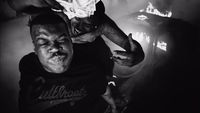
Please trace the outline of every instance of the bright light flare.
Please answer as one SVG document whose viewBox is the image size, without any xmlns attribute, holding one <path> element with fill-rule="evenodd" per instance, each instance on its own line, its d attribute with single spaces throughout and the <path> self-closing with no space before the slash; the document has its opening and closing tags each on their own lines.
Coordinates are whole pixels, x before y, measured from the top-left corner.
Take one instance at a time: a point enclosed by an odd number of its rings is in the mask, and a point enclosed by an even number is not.
<svg viewBox="0 0 200 113">
<path fill-rule="evenodd" d="M 153 6 L 151 2 L 148 2 L 148 5 L 146 9 L 147 10 L 141 9 L 140 12 L 145 12 L 151 14 L 157 15 L 163 17 L 168 17 L 168 18 L 172 16 L 172 12 L 170 11 L 165 11 L 165 13 L 162 13 L 157 9 Z"/>
<path fill-rule="evenodd" d="M 157 44 L 157 46 L 156 47 L 164 51 L 167 51 L 167 43 L 166 43 L 162 41 L 158 41 Z"/>
<path fill-rule="evenodd" d="M 140 43 L 145 53 L 149 52 L 148 51 L 148 48 L 151 40 L 149 35 L 146 34 L 148 33 L 142 32 L 133 32 L 132 34 L 132 38 L 138 42 L 139 43 Z"/>
<path fill-rule="evenodd" d="M 146 33 L 142 32 L 134 32 L 136 33 L 132 33 L 133 39 L 139 42 L 139 43 L 143 43 L 141 42 L 145 40 L 147 43 L 150 43 L 150 38 Z"/>
<path fill-rule="evenodd" d="M 114 81 L 110 81 L 109 80 L 108 85 L 113 84 L 111 85 L 116 86 L 116 83 Z"/>
<path fill-rule="evenodd" d="M 149 43 L 150 45 L 151 39 L 151 37 L 144 32 L 134 32 L 136 33 L 132 33 L 133 39 L 139 42 L 142 46 L 142 47 L 146 47 Z M 156 41 L 158 42 L 153 42 L 152 45 L 155 46 L 160 49 L 164 51 L 167 51 L 167 43 L 163 41 Z"/>
<path fill-rule="evenodd" d="M 140 15 L 136 18 L 139 20 L 142 20 L 143 21 L 147 19 L 148 19 L 148 17 L 144 15 Z"/>
</svg>

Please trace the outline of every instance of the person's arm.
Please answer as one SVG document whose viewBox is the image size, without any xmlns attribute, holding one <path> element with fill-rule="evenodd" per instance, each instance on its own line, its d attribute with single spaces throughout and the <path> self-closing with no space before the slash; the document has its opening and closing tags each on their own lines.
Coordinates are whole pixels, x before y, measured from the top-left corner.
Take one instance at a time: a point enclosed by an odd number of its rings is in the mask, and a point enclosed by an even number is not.
<svg viewBox="0 0 200 113">
<path fill-rule="evenodd" d="M 98 31 L 99 29 L 98 33 L 99 32 L 104 35 L 110 40 L 121 47 L 127 51 L 130 51 L 130 46 L 129 41 L 127 36 L 117 25 L 114 21 L 105 14 L 104 14 L 101 20 L 102 20 L 101 26 L 100 24 Z M 139 47 L 139 43 L 137 43 L 134 39 L 135 49 L 138 45 Z"/>
<path fill-rule="evenodd" d="M 47 4 L 42 0 L 8 0 L 8 2 L 11 8 L 18 12 L 23 12 L 26 8 L 31 7 L 37 7 L 38 8 L 47 7 Z"/>
<path fill-rule="evenodd" d="M 42 12 L 42 11 L 52 8 L 57 9 L 61 9 L 59 10 L 63 9 L 61 5 L 60 7 L 60 3 L 59 5 L 55 0 L 8 0 L 8 3 L 10 7 L 18 13 L 25 13 L 30 15 Z"/>
<path fill-rule="evenodd" d="M 126 35 L 116 24 L 116 23 L 105 14 L 103 14 L 103 16 L 99 19 L 102 21 L 98 27 L 95 31 L 84 34 L 75 38 L 72 38 L 73 43 L 83 43 L 90 42 L 94 41 L 96 37 L 102 34 L 104 35 L 113 42 L 126 50 L 127 51 L 118 51 L 117 49 L 116 54 L 118 56 L 113 57 L 113 61 L 114 60 L 121 65 L 128 66 L 130 67 L 135 65 L 142 61 L 144 58 L 144 53 L 140 44 L 136 41 Z M 34 6 L 36 8 L 52 7 L 55 6 L 55 2 L 52 3 L 51 0 L 33 0 L 35 1 L 29 0 L 10 0 L 13 1 L 13 7 L 16 11 L 20 11 L 22 10 L 27 11 L 31 11 L 27 9 L 24 7 L 31 8 L 30 6 Z M 122 59 L 123 56 L 127 57 L 124 59 Z M 35 11 L 34 9 L 33 13 Z"/>
<path fill-rule="evenodd" d="M 106 91 L 102 96 L 103 99 L 110 105 L 112 109 L 112 113 L 117 113 L 116 106 L 114 100 L 111 95 L 111 91 L 109 87 L 110 86 L 107 86 Z"/>
<path fill-rule="evenodd" d="M 101 18 L 102 22 L 101 23 L 96 30 L 93 31 L 82 35 L 74 38 L 72 38 L 73 43 L 83 43 L 90 42 L 94 41 L 97 36 L 104 35 L 110 40 L 121 47 L 127 51 L 121 51 L 117 50 L 115 51 L 115 55 L 113 56 L 113 60 L 117 62 L 118 64 L 131 67 L 137 64 L 143 60 L 144 58 L 144 53 L 142 48 L 140 44 L 136 41 L 132 39 L 132 35 L 131 34 L 128 36 L 118 27 L 114 21 L 110 19 L 107 15 L 103 14 L 105 15 Z"/>
<path fill-rule="evenodd" d="M 132 39 L 132 35 L 130 33 L 128 37 L 118 26 L 117 26 L 115 22 L 106 15 L 105 14 L 102 18 L 102 23 L 99 27 L 98 29 L 100 33 L 104 35 L 110 40 L 127 51 L 123 52 L 125 51 L 120 51 L 116 50 L 115 53 L 119 55 L 119 57 L 113 57 L 115 61 L 116 61 L 122 65 L 124 64 L 128 66 L 132 66 L 140 62 L 144 59 L 144 53 L 142 48 L 140 44 L 136 41 Z M 126 62 L 125 59 L 120 58 L 120 55 L 123 56 L 127 57 Z"/>
</svg>

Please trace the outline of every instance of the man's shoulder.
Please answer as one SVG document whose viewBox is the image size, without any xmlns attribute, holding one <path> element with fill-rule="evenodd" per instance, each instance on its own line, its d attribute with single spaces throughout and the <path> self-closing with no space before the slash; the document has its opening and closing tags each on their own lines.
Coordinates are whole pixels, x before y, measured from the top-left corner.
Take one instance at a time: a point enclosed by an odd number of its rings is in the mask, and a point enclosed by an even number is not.
<svg viewBox="0 0 200 113">
<path fill-rule="evenodd" d="M 33 65 L 34 67 L 34 63 L 35 65 L 37 61 L 37 57 L 34 52 L 32 52 L 22 57 L 19 63 L 19 69 L 22 70 L 25 68 L 27 69 L 28 68 L 34 68 Z"/>
<path fill-rule="evenodd" d="M 32 52 L 26 55 L 21 58 L 20 63 L 30 62 L 37 59 L 35 58 L 37 57 L 34 52 Z"/>
</svg>

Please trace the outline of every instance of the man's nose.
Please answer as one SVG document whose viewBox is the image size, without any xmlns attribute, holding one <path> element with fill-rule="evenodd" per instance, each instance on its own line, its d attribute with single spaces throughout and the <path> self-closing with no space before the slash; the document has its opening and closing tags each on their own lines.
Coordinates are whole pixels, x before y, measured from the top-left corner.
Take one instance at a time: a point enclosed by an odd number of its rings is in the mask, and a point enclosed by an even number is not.
<svg viewBox="0 0 200 113">
<path fill-rule="evenodd" d="M 49 52 L 53 53 L 58 52 L 58 48 L 52 47 L 51 47 L 49 51 Z"/>
<path fill-rule="evenodd" d="M 59 46 L 58 44 L 55 43 L 51 44 L 51 46 L 49 52 L 55 53 L 53 52 L 58 52 L 60 47 Z"/>
</svg>

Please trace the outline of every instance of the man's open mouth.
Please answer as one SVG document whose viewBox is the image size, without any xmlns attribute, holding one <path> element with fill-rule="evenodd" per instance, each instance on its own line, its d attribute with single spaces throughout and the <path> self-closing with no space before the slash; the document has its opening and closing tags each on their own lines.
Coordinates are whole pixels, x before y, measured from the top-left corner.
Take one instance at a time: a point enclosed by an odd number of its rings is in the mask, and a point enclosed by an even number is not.
<svg viewBox="0 0 200 113">
<path fill-rule="evenodd" d="M 74 27 L 73 34 L 75 36 L 77 36 L 81 34 L 82 33 L 79 29 L 75 28 Z"/>
<path fill-rule="evenodd" d="M 49 59 L 49 62 L 53 64 L 62 64 L 64 61 L 66 57 L 66 55 L 57 55 Z"/>
</svg>

